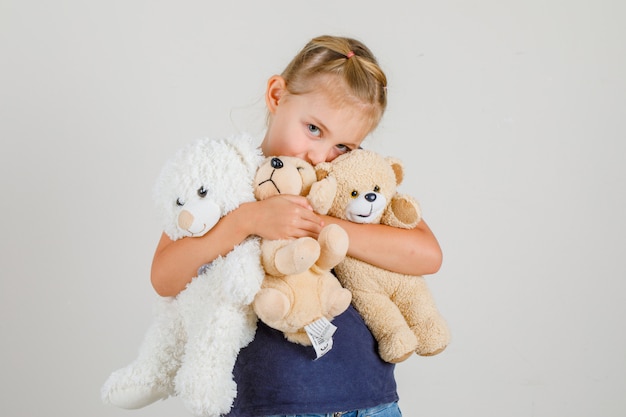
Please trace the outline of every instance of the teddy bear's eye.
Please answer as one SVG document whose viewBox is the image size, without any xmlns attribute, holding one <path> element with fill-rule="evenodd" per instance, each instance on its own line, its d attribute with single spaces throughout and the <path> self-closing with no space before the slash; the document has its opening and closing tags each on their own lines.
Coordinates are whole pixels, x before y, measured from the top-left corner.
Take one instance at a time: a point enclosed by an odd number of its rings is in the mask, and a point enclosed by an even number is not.
<svg viewBox="0 0 626 417">
<path fill-rule="evenodd" d="M 354 198 L 358 197 L 359 194 L 357 190 L 353 190 L 351 193 L 351 197 Z"/>
<path fill-rule="evenodd" d="M 179 206 L 184 206 L 185 202 L 184 204 L 184 201 L 181 201 L 180 198 L 177 198 L 176 201 L 176 205 Z"/>
<path fill-rule="evenodd" d="M 207 193 L 207 191 L 205 187 L 203 186 L 201 186 L 197 191 L 198 196 L 202 198 L 206 197 Z"/>
<path fill-rule="evenodd" d="M 374 192 L 380 192 L 380 188 L 377 184 L 374 188 Z"/>
</svg>

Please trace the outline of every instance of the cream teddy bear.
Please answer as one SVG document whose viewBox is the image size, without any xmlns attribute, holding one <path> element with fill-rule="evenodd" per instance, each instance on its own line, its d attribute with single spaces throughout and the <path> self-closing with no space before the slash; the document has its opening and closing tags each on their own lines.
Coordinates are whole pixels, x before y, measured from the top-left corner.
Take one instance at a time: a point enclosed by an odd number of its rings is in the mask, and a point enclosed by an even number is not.
<svg viewBox="0 0 626 417">
<path fill-rule="evenodd" d="M 250 306 L 265 276 L 260 261 L 260 243 L 258 238 L 251 237 L 239 244 L 229 253 L 204 266 L 184 290 L 175 297 L 162 298 L 157 302 L 154 321 L 144 338 L 137 359 L 127 366 L 112 373 L 102 388 L 102 398 L 105 403 L 128 409 L 140 408 L 160 399 L 178 394 L 188 410 L 195 415 L 216 417 L 228 412 L 236 395 L 236 384 L 233 379 L 232 372 L 239 350 L 248 344 L 254 337 L 257 318 Z M 245 202 L 255 201 L 252 184 L 255 173 L 263 157 L 250 137 L 241 135 L 223 139 L 200 139 L 181 149 L 166 164 L 161 172 L 154 190 L 154 196 L 165 233 L 174 241 L 186 236 L 195 237 L 203 235 L 215 225 L 221 217 Z"/>
<path fill-rule="evenodd" d="M 341 286 L 336 277 L 331 273 L 331 269 L 344 259 L 348 248 L 348 236 L 344 229 L 336 225 L 330 225 L 323 228 L 317 240 L 309 237 L 284 240 L 273 240 L 263 239 L 261 245 L 262 261 L 266 274 L 262 286 L 253 303 L 254 310 L 260 319 L 269 326 L 284 332 L 287 340 L 309 346 L 312 342 L 304 327 L 323 317 L 329 321 L 347 309 L 351 300 L 350 292 Z M 311 186 L 316 180 L 316 173 L 312 165 L 299 158 L 284 156 L 268 157 L 258 170 L 255 179 L 255 196 L 259 201 L 278 194 L 307 195 Z M 329 186 L 329 193 L 333 187 Z"/>
<path fill-rule="evenodd" d="M 380 355 L 383 360 L 394 363 L 404 361 L 414 352 L 420 355 L 434 355 L 442 351 L 448 345 L 450 336 L 447 324 L 439 312 L 423 277 L 405 275 L 382 269 L 347 255 L 344 261 L 335 267 L 335 271 L 342 285 L 351 291 L 353 304 L 362 316 L 378 342 Z M 385 158 L 375 152 L 359 149 L 343 155 L 328 163 L 321 163 L 316 166 L 319 182 L 313 184 L 308 199 L 317 212 L 358 223 L 379 223 L 402 228 L 414 228 L 420 220 L 421 214 L 417 202 L 407 195 L 400 195 L 395 191 L 403 178 L 403 167 L 398 159 Z"/>
</svg>

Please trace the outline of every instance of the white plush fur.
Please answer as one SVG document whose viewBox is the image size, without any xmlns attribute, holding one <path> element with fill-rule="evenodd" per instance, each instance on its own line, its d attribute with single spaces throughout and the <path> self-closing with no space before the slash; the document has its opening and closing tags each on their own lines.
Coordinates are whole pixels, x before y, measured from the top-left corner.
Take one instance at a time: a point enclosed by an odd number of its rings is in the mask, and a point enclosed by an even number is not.
<svg viewBox="0 0 626 417">
<path fill-rule="evenodd" d="M 179 296 L 160 299 L 156 304 L 154 321 L 145 336 L 136 359 L 130 364 L 112 373 L 102 388 L 102 398 L 105 403 L 128 409 L 139 408 L 177 394 L 190 412 L 198 416 L 216 417 L 228 412 L 236 395 L 236 385 L 231 375 L 238 352 L 253 339 L 256 328 L 256 318 L 250 305 L 265 275 L 260 262 L 259 238 L 248 238 L 229 253 L 206 265 Z M 187 236 L 200 236 L 207 232 L 221 217 L 245 202 L 254 201 L 253 188 L 254 175 L 263 158 L 250 137 L 242 135 L 225 139 L 201 139 L 180 150 L 164 167 L 155 186 L 155 199 L 165 233 L 174 240 Z"/>
</svg>

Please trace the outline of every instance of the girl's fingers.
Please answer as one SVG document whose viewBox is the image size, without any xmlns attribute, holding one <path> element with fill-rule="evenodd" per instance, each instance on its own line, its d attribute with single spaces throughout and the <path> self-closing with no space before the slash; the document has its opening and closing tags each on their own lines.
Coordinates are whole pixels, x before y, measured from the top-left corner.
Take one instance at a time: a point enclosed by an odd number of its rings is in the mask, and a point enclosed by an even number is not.
<svg viewBox="0 0 626 417">
<path fill-rule="evenodd" d="M 292 195 L 281 195 L 280 197 L 297 204 L 312 212 L 314 210 L 313 209 L 309 202 L 305 197 Z"/>
<path fill-rule="evenodd" d="M 272 239 L 298 238 L 307 236 L 317 238 L 323 224 L 322 218 L 312 211 L 308 202 L 304 197 L 280 195 L 265 200 L 266 205 L 264 209 L 265 213 L 263 217 L 265 221 L 260 230 L 261 237 Z"/>
</svg>

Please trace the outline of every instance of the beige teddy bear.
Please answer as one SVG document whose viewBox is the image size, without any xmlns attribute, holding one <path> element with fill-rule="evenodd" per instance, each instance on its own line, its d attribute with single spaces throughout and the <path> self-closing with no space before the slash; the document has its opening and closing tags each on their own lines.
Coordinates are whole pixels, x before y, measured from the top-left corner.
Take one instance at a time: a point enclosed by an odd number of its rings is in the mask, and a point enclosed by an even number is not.
<svg viewBox="0 0 626 417">
<path fill-rule="evenodd" d="M 405 275 L 385 270 L 348 256 L 334 269 L 341 284 L 352 292 L 352 302 L 362 316 L 378 342 L 380 355 L 385 361 L 396 363 L 407 359 L 413 352 L 425 356 L 434 355 L 444 350 L 449 342 L 450 336 L 447 324 L 440 314 L 423 277 Z M 309 194 L 309 200 L 317 212 L 358 223 L 379 223 L 409 229 L 415 227 L 422 217 L 418 204 L 410 196 L 398 194 L 396 190 L 403 178 L 403 166 L 399 160 L 383 157 L 375 152 L 359 149 L 341 156 L 329 163 L 321 163 L 316 166 L 319 181 L 313 185 Z"/>
<path fill-rule="evenodd" d="M 351 300 L 351 293 L 342 287 L 336 277 L 331 273 L 331 269 L 344 259 L 348 248 L 348 236 L 344 229 L 336 225 L 330 225 L 323 228 L 317 240 L 309 237 L 284 240 L 262 240 L 261 247 L 262 261 L 266 274 L 261 290 L 257 294 L 253 303 L 254 310 L 260 319 L 269 326 L 284 332 L 285 336 L 288 340 L 308 346 L 313 344 L 303 327 L 323 317 L 329 321 L 347 309 Z M 259 201 L 278 194 L 307 195 L 311 186 L 316 180 L 316 173 L 312 165 L 301 159 L 293 157 L 280 156 L 267 158 L 257 171 L 255 179 L 255 196 Z M 332 190 L 332 185 L 328 185 L 328 190 Z"/>
</svg>

